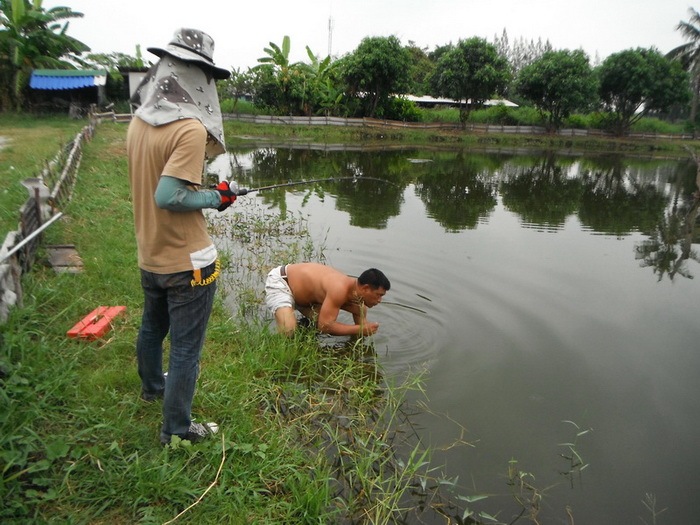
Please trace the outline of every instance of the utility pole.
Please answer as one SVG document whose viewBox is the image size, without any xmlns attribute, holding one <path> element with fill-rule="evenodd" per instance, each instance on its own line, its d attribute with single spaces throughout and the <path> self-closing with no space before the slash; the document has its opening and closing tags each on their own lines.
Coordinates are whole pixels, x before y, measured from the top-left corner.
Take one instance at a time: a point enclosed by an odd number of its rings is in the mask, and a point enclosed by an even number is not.
<svg viewBox="0 0 700 525">
<path fill-rule="evenodd" d="M 333 24 L 333 20 L 331 15 L 329 13 L 328 26 L 328 56 L 332 56 L 332 42 Z"/>
</svg>

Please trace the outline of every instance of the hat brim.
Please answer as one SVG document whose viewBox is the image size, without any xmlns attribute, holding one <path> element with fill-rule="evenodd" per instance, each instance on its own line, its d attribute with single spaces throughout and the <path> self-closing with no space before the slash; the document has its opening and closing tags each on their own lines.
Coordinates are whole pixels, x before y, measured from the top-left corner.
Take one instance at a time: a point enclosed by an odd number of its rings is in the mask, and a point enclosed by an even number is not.
<svg viewBox="0 0 700 525">
<path fill-rule="evenodd" d="M 214 78 L 218 80 L 230 78 L 231 72 L 225 69 L 216 66 L 201 56 L 184 49 L 177 48 L 173 46 L 168 46 L 167 48 L 149 47 L 147 50 L 160 58 L 164 55 L 170 55 L 185 61 L 197 63 L 212 71 Z"/>
</svg>

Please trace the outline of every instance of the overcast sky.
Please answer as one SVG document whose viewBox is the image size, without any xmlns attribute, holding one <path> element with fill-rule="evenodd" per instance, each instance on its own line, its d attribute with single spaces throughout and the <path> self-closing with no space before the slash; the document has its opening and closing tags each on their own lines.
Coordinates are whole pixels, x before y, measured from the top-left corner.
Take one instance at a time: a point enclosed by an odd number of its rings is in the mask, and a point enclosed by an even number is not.
<svg viewBox="0 0 700 525">
<path fill-rule="evenodd" d="M 584 49 L 593 62 L 616 52 L 637 47 L 655 47 L 664 54 L 685 41 L 675 27 L 679 22 L 689 20 L 688 9 L 693 5 L 687 0 L 307 0 L 256 0 L 245 2 L 225 0 L 44 0 L 44 8 L 67 6 L 84 14 L 84 18 L 71 20 L 69 34 L 90 46 L 93 52 L 123 52 L 134 56 L 140 44 L 145 60 L 155 61 L 155 57 L 146 51 L 146 47 L 166 45 L 177 27 L 191 27 L 204 30 L 214 38 L 216 45 L 214 60 L 219 67 L 245 69 L 256 65 L 270 41 L 280 45 L 285 34 L 291 38 L 291 60 L 308 62 L 305 47 L 309 46 L 316 56 L 325 57 L 329 51 L 335 57 L 352 52 L 366 36 L 397 36 L 405 46 L 411 42 L 430 51 L 437 46 L 476 36 L 492 41 L 506 30 L 511 42 L 519 38 L 549 41 L 555 49 Z"/>
</svg>

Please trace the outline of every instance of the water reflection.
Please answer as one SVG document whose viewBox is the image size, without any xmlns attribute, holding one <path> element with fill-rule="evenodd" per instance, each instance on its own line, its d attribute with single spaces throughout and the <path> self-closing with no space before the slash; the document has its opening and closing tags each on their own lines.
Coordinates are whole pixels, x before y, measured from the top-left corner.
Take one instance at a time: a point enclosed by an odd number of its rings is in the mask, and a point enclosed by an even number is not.
<svg viewBox="0 0 700 525">
<path fill-rule="evenodd" d="M 466 151 L 431 151 L 407 149 L 368 152 L 315 150 L 306 148 L 257 148 L 239 151 L 220 157 L 209 168 L 221 177 L 235 179 L 243 188 L 302 180 L 347 177 L 353 180 L 332 180 L 291 188 L 280 188 L 261 192 L 260 197 L 267 206 L 286 214 L 289 192 L 303 193 L 305 202 L 313 196 L 323 200 L 327 193 L 333 197 L 336 210 L 347 214 L 350 225 L 379 230 L 385 229 L 389 220 L 400 215 L 406 188 L 412 187 L 425 207 L 425 213 L 450 233 L 477 228 L 480 223 L 487 223 L 500 198 L 504 207 L 516 215 L 523 226 L 548 231 L 560 230 L 569 218 L 577 217 L 586 228 L 595 233 L 618 236 L 640 232 L 648 237 L 636 247 L 634 256 L 653 269 L 659 278 L 693 277 L 684 261 L 698 257 L 691 247 L 697 240 L 697 200 L 693 195 L 696 171 L 693 161 L 630 160 L 618 155 L 567 157 L 548 152 L 538 155 L 517 155 L 505 153 L 478 153 Z"/>
<path fill-rule="evenodd" d="M 649 238 L 636 245 L 637 258 L 642 260 L 643 266 L 652 267 L 660 282 L 665 276 L 672 280 L 678 275 L 687 278 L 694 278 L 687 264 L 688 259 L 700 262 L 699 254 L 691 248 L 693 244 L 700 242 L 700 227 L 698 223 L 698 211 L 700 203 L 700 197 L 697 193 L 690 198 L 682 198 L 678 195 L 675 196 L 672 207 L 655 226 L 649 234 Z"/>
<path fill-rule="evenodd" d="M 572 165 L 564 163 L 556 158 L 552 152 L 545 155 L 537 162 L 531 166 L 515 169 L 513 174 L 504 178 L 500 188 L 505 206 L 520 216 L 524 223 L 554 229 L 561 228 L 564 224 L 567 217 L 573 215 L 581 206 L 584 190 L 584 183 L 582 177 L 568 177 Z"/>
<path fill-rule="evenodd" d="M 608 165 L 593 169 L 583 174 L 584 190 L 579 209 L 579 216 L 583 224 L 598 232 L 617 235 L 625 235 L 635 231 L 644 231 L 660 220 L 667 204 L 667 198 L 651 176 L 634 176 L 621 159 L 617 158 L 610 161 Z"/>
<path fill-rule="evenodd" d="M 423 172 L 416 176 L 415 191 L 425 205 L 428 216 L 433 218 L 448 231 L 453 232 L 475 227 L 480 220 L 486 219 L 497 203 L 497 180 L 494 176 L 494 168 L 489 157 L 460 153 L 450 158 L 436 157 L 432 163 L 424 165 Z"/>
</svg>

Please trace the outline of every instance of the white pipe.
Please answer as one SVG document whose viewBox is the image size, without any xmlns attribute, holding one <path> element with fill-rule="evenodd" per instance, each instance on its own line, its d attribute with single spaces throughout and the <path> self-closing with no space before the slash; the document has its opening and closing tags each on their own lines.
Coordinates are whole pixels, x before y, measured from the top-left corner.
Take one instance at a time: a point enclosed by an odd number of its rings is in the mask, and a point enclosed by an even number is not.
<svg viewBox="0 0 700 525">
<path fill-rule="evenodd" d="M 25 238 L 11 249 L 5 255 L 0 262 L 4 262 L 6 260 L 11 256 L 18 251 L 25 245 L 30 242 L 39 234 L 50 225 L 62 216 L 63 212 L 59 212 L 44 223 L 27 237 Z"/>
</svg>

